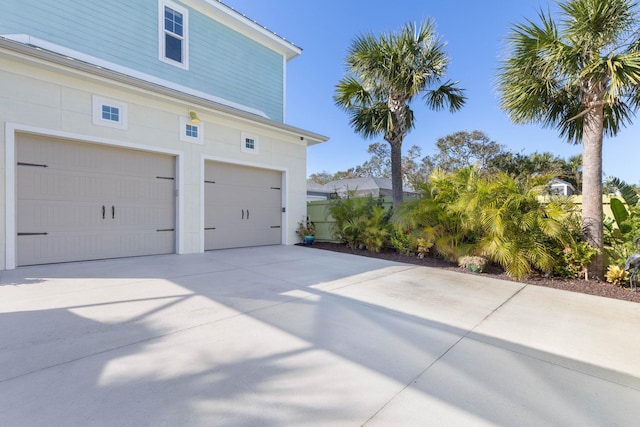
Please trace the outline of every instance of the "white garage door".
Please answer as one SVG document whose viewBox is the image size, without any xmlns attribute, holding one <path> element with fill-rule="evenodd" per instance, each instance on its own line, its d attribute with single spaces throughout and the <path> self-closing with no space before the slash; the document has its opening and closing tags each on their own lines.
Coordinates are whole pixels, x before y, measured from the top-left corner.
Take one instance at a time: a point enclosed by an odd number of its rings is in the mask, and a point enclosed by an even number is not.
<svg viewBox="0 0 640 427">
<path fill-rule="evenodd" d="M 24 265 L 171 253 L 175 253 L 175 158 L 171 156 L 31 135 L 20 135 L 17 144 L 17 264 Z"/>
<path fill-rule="evenodd" d="M 205 200 L 205 250 L 240 247 L 281 244 L 282 200 L 282 174 L 277 171 L 207 161 L 205 168 L 204 196 Z"/>
</svg>

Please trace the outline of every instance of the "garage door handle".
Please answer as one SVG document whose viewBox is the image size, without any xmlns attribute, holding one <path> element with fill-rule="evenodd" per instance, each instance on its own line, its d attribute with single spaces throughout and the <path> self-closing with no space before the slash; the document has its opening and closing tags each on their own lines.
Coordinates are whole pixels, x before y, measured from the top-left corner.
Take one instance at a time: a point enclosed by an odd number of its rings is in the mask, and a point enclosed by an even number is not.
<svg viewBox="0 0 640 427">
<path fill-rule="evenodd" d="M 247 210 L 247 220 L 249 220 L 249 210 Z"/>
<path fill-rule="evenodd" d="M 242 218 L 244 221 L 244 210 L 242 210 Z"/>
<path fill-rule="evenodd" d="M 116 206 L 112 205 L 112 219 L 115 219 L 115 207 Z"/>
<path fill-rule="evenodd" d="M 106 208 L 104 204 L 102 207 L 102 218 L 105 219 L 106 212 Z"/>
</svg>

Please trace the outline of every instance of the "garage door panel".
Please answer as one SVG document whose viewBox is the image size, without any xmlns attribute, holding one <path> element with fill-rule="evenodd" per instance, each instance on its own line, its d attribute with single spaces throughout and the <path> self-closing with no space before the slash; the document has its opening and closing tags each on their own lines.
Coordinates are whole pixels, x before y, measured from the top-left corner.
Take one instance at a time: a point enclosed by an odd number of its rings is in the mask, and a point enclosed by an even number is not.
<svg viewBox="0 0 640 427">
<path fill-rule="evenodd" d="M 110 146 L 31 135 L 21 135 L 19 145 L 16 151 L 19 159 L 29 159 L 30 163 L 45 165 L 49 168 L 61 170 L 71 170 L 83 173 L 100 173 L 110 176 L 120 175 L 129 176 L 147 176 L 147 171 L 152 170 L 162 175 L 173 176 L 174 165 L 166 162 L 166 155 L 155 153 L 123 149 Z"/>
<path fill-rule="evenodd" d="M 205 166 L 205 250 L 237 247 L 281 244 L 282 201 L 281 186 L 282 172 L 214 162 L 207 162 Z"/>
<path fill-rule="evenodd" d="M 110 258 L 162 254 L 173 252 L 175 241 L 172 233 L 165 233 L 153 231 L 137 231 L 126 234 L 76 232 L 51 232 L 44 236 L 18 236 L 19 242 L 17 255 L 21 265 L 31 265 Z"/>
<path fill-rule="evenodd" d="M 65 230 L 69 228 L 69 224 L 73 224 L 76 231 L 85 229 L 90 230 L 98 226 L 104 225 L 104 221 L 102 217 L 102 207 L 94 202 L 77 202 L 71 205 L 67 202 L 61 201 L 51 201 L 23 200 L 17 205 L 18 228 L 18 232 L 28 232 L 40 230 L 50 231 L 49 232 Z"/>
<path fill-rule="evenodd" d="M 23 265 L 166 253 L 175 253 L 175 158 L 165 155 L 26 135 L 18 138 L 17 197 L 18 264 Z M 24 166 L 19 163 L 38 164 L 40 162 L 48 167 Z"/>
</svg>

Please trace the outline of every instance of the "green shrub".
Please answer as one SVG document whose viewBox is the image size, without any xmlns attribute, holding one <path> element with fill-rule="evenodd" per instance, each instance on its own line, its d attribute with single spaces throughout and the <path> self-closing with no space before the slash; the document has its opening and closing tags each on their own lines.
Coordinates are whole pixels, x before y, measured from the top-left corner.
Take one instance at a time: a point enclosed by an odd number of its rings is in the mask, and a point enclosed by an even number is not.
<svg viewBox="0 0 640 427">
<path fill-rule="evenodd" d="M 546 184 L 551 177 L 540 176 L 526 180 L 517 180 L 503 173 L 481 174 L 474 168 L 464 168 L 450 173 L 436 171 L 430 177 L 427 185 L 422 188 L 422 198 L 403 206 L 394 219 L 407 229 L 412 229 L 416 238 L 423 238 L 433 246 L 433 251 L 448 260 L 455 261 L 461 256 L 468 255 L 483 256 L 501 265 L 512 278 L 521 279 L 535 269 L 551 273 L 557 261 L 554 255 L 558 248 L 561 252 L 571 241 L 569 225 L 574 221 L 574 206 L 568 199 L 554 198 L 543 204 L 538 197 L 546 192 Z"/>
<path fill-rule="evenodd" d="M 352 193 L 345 198 L 335 200 L 330 209 L 330 213 L 334 219 L 332 230 L 334 238 L 344 243 L 351 248 L 366 249 L 373 252 L 379 252 L 389 237 L 389 220 L 391 213 L 384 208 L 382 199 L 370 197 L 354 197 Z"/>
</svg>

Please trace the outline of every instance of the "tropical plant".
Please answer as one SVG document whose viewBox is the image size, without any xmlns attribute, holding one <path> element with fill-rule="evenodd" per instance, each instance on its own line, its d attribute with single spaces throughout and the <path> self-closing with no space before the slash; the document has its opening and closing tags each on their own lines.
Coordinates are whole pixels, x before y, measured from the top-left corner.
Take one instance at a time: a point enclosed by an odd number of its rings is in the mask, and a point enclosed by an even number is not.
<svg viewBox="0 0 640 427">
<path fill-rule="evenodd" d="M 466 183 L 460 189 L 458 196 L 447 205 L 448 213 L 460 217 L 469 242 L 473 245 L 468 254 L 484 256 L 501 265 L 510 277 L 520 279 L 530 273 L 533 268 L 547 272 L 552 271 L 556 261 L 553 255 L 553 247 L 564 246 L 568 238 L 566 225 L 573 205 L 568 199 L 552 198 L 543 204 L 539 198 L 546 190 L 546 184 L 549 177 L 540 175 L 524 181 L 516 180 L 505 173 L 491 175 L 477 174 L 474 168 L 465 168 L 450 174 L 448 181 Z"/>
<path fill-rule="evenodd" d="M 423 184 L 419 189 L 421 197 L 406 203 L 399 208 L 393 218 L 394 223 L 399 225 L 403 230 L 411 230 L 412 245 L 411 249 L 417 252 L 419 238 L 424 241 L 422 246 L 435 254 L 453 262 L 467 253 L 470 247 L 468 242 L 469 236 L 463 228 L 461 217 L 448 211 L 447 206 L 458 197 L 460 190 L 456 184 L 440 178 L 446 175 L 441 171 L 437 170 L 430 177 L 429 182 Z"/>
<path fill-rule="evenodd" d="M 611 283 L 616 286 L 623 286 L 629 279 L 629 273 L 621 267 L 612 264 L 608 266 L 607 272 L 605 276 L 607 282 Z"/>
<path fill-rule="evenodd" d="M 390 245 L 400 254 L 408 256 L 414 256 L 416 253 L 416 249 L 417 243 L 413 237 L 412 239 L 412 230 L 406 229 L 399 224 L 393 223 L 389 237 Z"/>
<path fill-rule="evenodd" d="M 556 250 L 556 264 L 554 268 L 554 273 L 562 277 L 578 278 L 582 276 L 586 280 L 588 277 L 588 267 L 591 262 L 597 253 L 597 250 L 592 247 L 589 243 L 576 239 L 574 233 L 574 238 L 570 240 L 569 244 L 561 250 Z"/>
<path fill-rule="evenodd" d="M 583 189 L 582 222 L 585 239 L 599 251 L 589 268 L 590 277 L 604 277 L 602 185 L 602 144 L 604 135 L 615 136 L 621 128 L 630 123 L 633 112 L 640 104 L 639 86 L 640 80 L 640 43 L 636 2 L 629 0 L 569 0 L 559 4 L 560 14 L 557 23 L 549 13 L 539 12 L 539 24 L 530 20 L 514 26 L 509 37 L 510 48 L 498 77 L 503 109 L 508 111 L 515 123 L 540 123 L 544 126 L 557 128 L 561 136 L 573 143 L 583 142 Z"/>
<path fill-rule="evenodd" d="M 458 259 L 458 265 L 463 268 L 468 269 L 474 272 L 480 272 L 480 273 L 484 272 L 487 264 L 487 259 L 479 256 L 463 256 Z"/>
<path fill-rule="evenodd" d="M 333 237 L 352 248 L 361 248 L 376 252 L 380 251 L 389 236 L 388 226 L 391 213 L 384 208 L 383 199 L 370 197 L 354 197 L 352 192 L 345 198 L 334 200 L 329 211 L 334 220 L 332 227 Z"/>
<path fill-rule="evenodd" d="M 315 236 L 316 232 L 316 228 L 314 223 L 307 217 L 305 220 L 301 220 L 298 224 L 298 226 L 296 230 L 296 234 L 304 241 L 306 236 Z"/>
<path fill-rule="evenodd" d="M 461 88 L 451 81 L 441 82 L 446 73 L 449 59 L 444 50 L 444 45 L 436 34 L 434 21 L 427 20 L 419 25 L 409 23 L 402 27 L 399 32 L 379 35 L 367 34 L 359 36 L 352 42 L 346 59 L 347 75 L 337 84 L 334 99 L 337 105 L 349 113 L 351 125 L 357 133 L 369 139 L 382 134 L 391 147 L 393 206 L 397 207 L 403 200 L 401 163 L 402 159 L 401 147 L 405 136 L 415 125 L 413 112 L 409 106 L 415 97 L 422 94 L 427 106 L 434 110 L 439 110 L 447 106 L 451 112 L 461 109 L 466 99 Z"/>
<path fill-rule="evenodd" d="M 605 220 L 604 224 L 605 244 L 605 249 L 608 256 L 608 262 L 620 264 L 630 255 L 636 251 L 632 241 L 635 236 L 640 235 L 640 197 L 634 188 L 618 178 L 610 178 L 607 182 L 608 187 L 616 189 L 622 200 L 615 197 L 610 198 L 610 207 L 614 217 L 614 221 L 610 221 Z"/>
</svg>

